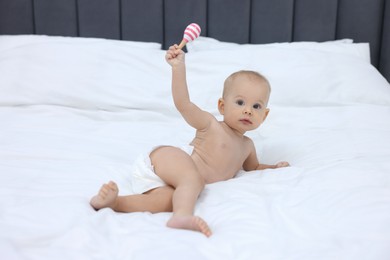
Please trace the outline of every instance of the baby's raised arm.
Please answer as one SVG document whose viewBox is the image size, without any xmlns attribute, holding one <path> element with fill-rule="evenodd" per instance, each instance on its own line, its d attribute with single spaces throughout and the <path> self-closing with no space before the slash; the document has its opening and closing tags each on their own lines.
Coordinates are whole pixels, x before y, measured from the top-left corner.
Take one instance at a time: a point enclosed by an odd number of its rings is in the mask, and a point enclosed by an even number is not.
<svg viewBox="0 0 390 260">
<path fill-rule="evenodd" d="M 209 113 L 200 109 L 198 106 L 191 102 L 189 95 L 186 78 L 185 55 L 183 51 L 180 48 L 179 50 L 177 45 L 172 45 L 168 50 L 165 57 L 167 62 L 171 65 L 172 69 L 172 92 L 174 103 L 176 107 L 186 121 L 193 127 L 199 130 L 207 128 L 212 120 L 215 118 Z"/>
</svg>

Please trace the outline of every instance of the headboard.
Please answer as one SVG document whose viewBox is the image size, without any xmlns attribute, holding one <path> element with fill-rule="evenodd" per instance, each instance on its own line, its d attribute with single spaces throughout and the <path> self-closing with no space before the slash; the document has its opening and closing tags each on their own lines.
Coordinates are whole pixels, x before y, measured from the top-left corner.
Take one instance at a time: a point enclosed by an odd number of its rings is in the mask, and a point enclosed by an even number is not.
<svg viewBox="0 0 390 260">
<path fill-rule="evenodd" d="M 390 81 L 390 0 L 0 0 L 0 34 L 38 34 L 91 37 L 143 41 L 152 41 L 162 43 L 164 48 L 180 41 L 185 27 L 191 22 L 196 22 L 202 26 L 202 35 L 212 37 L 220 40 L 241 43 L 259 43 L 305 41 L 323 41 L 347 38 L 352 38 L 356 42 L 370 42 L 372 64 Z"/>
</svg>

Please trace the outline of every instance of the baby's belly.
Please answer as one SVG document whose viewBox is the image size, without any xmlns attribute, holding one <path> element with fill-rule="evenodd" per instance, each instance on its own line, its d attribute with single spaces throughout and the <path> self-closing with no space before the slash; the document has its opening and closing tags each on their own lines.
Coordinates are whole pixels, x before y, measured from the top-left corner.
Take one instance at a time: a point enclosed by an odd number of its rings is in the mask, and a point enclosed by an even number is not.
<svg viewBox="0 0 390 260">
<path fill-rule="evenodd" d="M 233 178 L 241 167 L 242 166 L 238 163 L 230 161 L 230 163 L 226 163 L 220 164 L 222 163 L 216 161 L 207 163 L 206 161 L 201 159 L 201 158 L 194 156 L 192 156 L 200 174 L 203 176 L 206 183 L 213 183 L 215 182 L 227 180 Z"/>
</svg>

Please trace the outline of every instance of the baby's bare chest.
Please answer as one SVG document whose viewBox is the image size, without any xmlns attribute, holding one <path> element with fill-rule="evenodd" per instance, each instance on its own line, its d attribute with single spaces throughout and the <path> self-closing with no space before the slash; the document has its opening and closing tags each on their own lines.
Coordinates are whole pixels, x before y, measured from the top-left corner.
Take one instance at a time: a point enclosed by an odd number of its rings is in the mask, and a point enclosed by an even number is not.
<svg viewBox="0 0 390 260">
<path fill-rule="evenodd" d="M 211 134 L 207 135 L 197 135 L 192 143 L 195 147 L 193 156 L 200 169 L 208 180 L 208 182 L 212 182 L 229 179 L 235 176 L 237 172 L 241 169 L 243 164 L 250 152 L 247 142 L 242 137 L 240 138 L 226 134 L 222 132 L 216 135 Z"/>
</svg>

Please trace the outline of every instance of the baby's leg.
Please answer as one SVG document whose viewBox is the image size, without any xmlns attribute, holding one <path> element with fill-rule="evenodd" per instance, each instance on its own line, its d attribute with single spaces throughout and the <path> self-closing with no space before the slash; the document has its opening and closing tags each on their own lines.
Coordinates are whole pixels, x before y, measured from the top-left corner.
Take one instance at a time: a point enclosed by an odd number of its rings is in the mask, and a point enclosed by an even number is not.
<svg viewBox="0 0 390 260">
<path fill-rule="evenodd" d="M 143 194 L 130 195 L 126 196 L 118 196 L 116 205 L 114 210 L 120 212 L 143 212 L 147 211 L 152 213 L 165 212 L 172 212 L 172 197 L 174 190 L 171 186 L 164 186 L 149 191 Z"/>
<path fill-rule="evenodd" d="M 193 211 L 198 197 L 205 185 L 204 179 L 199 173 L 195 164 L 190 156 L 179 148 L 171 147 L 161 147 L 151 153 L 151 158 L 156 174 L 165 182 L 175 188 L 172 199 L 173 211 L 173 215 L 167 224 L 169 227 L 194 230 L 201 232 L 207 236 L 211 236 L 211 232 L 205 221 L 199 217 L 193 215 Z"/>
<path fill-rule="evenodd" d="M 162 212 L 172 212 L 172 200 L 173 188 L 169 186 L 165 186 L 154 189 L 143 194 L 139 194 L 123 196 L 118 196 L 118 187 L 114 182 L 110 181 L 108 184 L 104 184 L 101 188 L 98 194 L 92 198 L 90 204 L 97 210 L 108 207 L 118 212 L 141 212 L 148 211 L 153 213 Z"/>
</svg>

